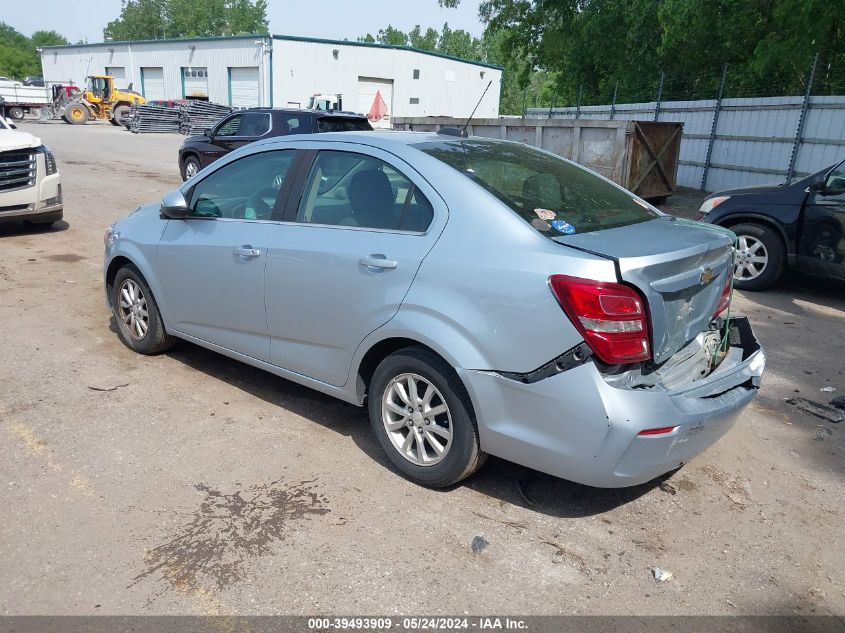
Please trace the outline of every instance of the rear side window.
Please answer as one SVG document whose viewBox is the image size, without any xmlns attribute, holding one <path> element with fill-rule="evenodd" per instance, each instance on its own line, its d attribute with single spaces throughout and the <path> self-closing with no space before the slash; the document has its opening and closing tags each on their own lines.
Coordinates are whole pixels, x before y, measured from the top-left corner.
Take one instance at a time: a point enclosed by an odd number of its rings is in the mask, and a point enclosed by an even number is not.
<svg viewBox="0 0 845 633">
<path fill-rule="evenodd" d="M 241 119 L 237 134 L 239 136 L 255 137 L 264 135 L 270 130 L 271 124 L 271 114 L 264 112 L 246 112 Z"/>
<path fill-rule="evenodd" d="M 287 127 L 287 134 L 294 134 L 309 133 L 309 128 L 307 118 L 298 116 L 286 116 L 284 119 L 284 123 Z"/>
<path fill-rule="evenodd" d="M 301 223 L 422 232 L 426 231 L 433 218 L 433 210 L 429 202 L 409 179 L 390 165 L 375 157 L 349 152 L 321 151 L 317 156 L 311 167 L 299 205 L 296 221 Z"/>
<path fill-rule="evenodd" d="M 618 188 L 576 165 L 528 146 L 476 138 L 438 141 L 416 144 L 416 148 L 446 163 L 495 196 L 539 231 L 550 238 L 562 235 L 615 228 L 651 220 L 660 215 L 623 190 Z"/>
<path fill-rule="evenodd" d="M 317 131 L 321 133 L 328 132 L 359 131 L 364 131 L 373 130 L 368 120 L 364 118 L 323 117 L 317 120 Z"/>
</svg>

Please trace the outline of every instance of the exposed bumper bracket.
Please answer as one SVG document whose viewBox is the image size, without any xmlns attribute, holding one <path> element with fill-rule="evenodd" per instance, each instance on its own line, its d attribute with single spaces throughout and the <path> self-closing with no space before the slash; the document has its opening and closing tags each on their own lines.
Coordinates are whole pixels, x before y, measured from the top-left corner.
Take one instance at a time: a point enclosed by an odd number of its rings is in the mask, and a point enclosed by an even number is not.
<svg viewBox="0 0 845 633">
<path fill-rule="evenodd" d="M 559 356 L 536 369 L 526 373 L 506 372 L 496 372 L 500 375 L 505 378 L 526 384 L 530 384 L 558 374 L 585 363 L 592 356 L 592 351 L 587 344 L 584 342 L 568 350 Z"/>
</svg>

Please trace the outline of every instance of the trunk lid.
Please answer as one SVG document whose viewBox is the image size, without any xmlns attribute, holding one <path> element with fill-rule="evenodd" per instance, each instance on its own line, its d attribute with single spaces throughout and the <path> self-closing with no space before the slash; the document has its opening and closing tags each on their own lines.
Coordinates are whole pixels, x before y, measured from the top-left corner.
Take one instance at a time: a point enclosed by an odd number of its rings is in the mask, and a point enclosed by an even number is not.
<svg viewBox="0 0 845 633">
<path fill-rule="evenodd" d="M 553 238 L 559 243 L 613 260 L 620 279 L 636 287 L 647 301 L 652 332 L 651 337 L 654 362 L 659 365 L 708 328 L 731 270 L 732 240 L 729 230 L 665 216 L 653 220 L 617 228 Z"/>
</svg>

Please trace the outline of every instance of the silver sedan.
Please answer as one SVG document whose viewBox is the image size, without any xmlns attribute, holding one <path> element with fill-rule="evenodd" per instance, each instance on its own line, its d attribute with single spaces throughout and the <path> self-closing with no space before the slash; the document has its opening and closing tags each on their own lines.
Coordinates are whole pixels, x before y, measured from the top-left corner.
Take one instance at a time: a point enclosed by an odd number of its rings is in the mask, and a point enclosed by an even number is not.
<svg viewBox="0 0 845 633">
<path fill-rule="evenodd" d="M 270 139 L 244 147 L 198 173 L 179 189 L 115 222 L 105 233 L 105 291 L 123 342 L 140 354 L 160 354 L 181 338 L 368 409 L 373 431 L 396 469 L 417 483 L 441 488 L 471 475 L 491 454 L 570 480 L 606 488 L 639 484 L 681 466 L 723 436 L 758 390 L 765 358 L 747 320 L 730 313 L 734 234 L 724 229 L 671 218 L 605 179 L 555 155 L 515 143 L 444 133 L 347 133 Z"/>
</svg>

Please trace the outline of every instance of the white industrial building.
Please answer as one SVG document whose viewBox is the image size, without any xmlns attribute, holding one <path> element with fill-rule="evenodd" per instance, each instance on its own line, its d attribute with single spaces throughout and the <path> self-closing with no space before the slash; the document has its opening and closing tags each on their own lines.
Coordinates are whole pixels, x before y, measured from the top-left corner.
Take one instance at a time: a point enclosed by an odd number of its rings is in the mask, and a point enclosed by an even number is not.
<svg viewBox="0 0 845 633">
<path fill-rule="evenodd" d="M 131 86 L 148 100 L 198 98 L 235 107 L 305 107 L 310 97 L 317 93 L 343 95 L 343 109 L 369 114 L 378 93 L 384 101 L 388 115 L 375 124 L 388 128 L 392 117 L 447 116 L 468 117 L 487 86 L 492 81 L 475 115 L 484 118 L 498 117 L 502 69 L 496 66 L 463 60 L 408 47 L 275 35 L 250 35 L 228 37 L 103 43 L 45 47 L 41 52 L 44 79 L 49 82 L 71 82 L 82 86 L 87 75 L 108 74 L 115 76 L 118 88 Z"/>
</svg>

